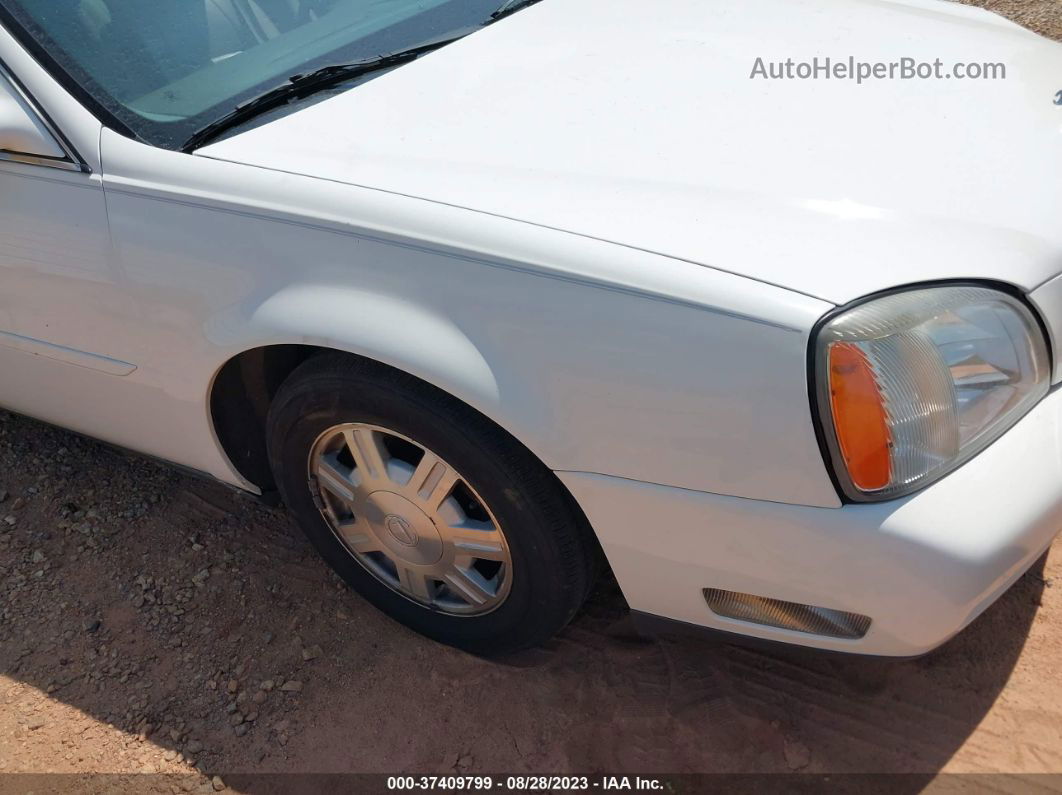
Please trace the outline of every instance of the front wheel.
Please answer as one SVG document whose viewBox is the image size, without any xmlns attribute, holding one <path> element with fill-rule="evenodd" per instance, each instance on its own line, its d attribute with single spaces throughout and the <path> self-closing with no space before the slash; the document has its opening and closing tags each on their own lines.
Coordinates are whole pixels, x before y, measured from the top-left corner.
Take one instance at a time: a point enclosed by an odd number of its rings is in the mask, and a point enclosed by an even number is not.
<svg viewBox="0 0 1062 795">
<path fill-rule="evenodd" d="M 282 386 L 271 408 L 268 425 L 270 458 L 280 493 L 307 535 L 325 559 L 352 587 L 385 613 L 431 638 L 481 654 L 499 654 L 538 644 L 564 626 L 581 606 L 591 586 L 594 550 L 590 532 L 577 508 L 551 472 L 509 435 L 465 405 L 425 383 L 381 365 L 338 354 L 324 354 L 301 365 Z"/>
</svg>

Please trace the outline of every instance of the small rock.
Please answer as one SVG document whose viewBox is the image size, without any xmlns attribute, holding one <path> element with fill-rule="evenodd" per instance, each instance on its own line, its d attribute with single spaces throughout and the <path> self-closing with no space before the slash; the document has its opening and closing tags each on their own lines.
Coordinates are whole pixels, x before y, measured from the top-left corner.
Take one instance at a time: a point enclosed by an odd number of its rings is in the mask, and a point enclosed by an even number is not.
<svg viewBox="0 0 1062 795">
<path fill-rule="evenodd" d="M 250 723 L 256 721 L 258 715 L 258 711 L 252 711 L 247 714 L 244 718 L 244 722 Z"/>
<path fill-rule="evenodd" d="M 86 633 L 95 633 L 100 627 L 102 622 L 99 618 L 86 620 L 83 624 L 83 628 Z"/>
<path fill-rule="evenodd" d="M 37 718 L 32 720 L 27 724 L 27 728 L 32 731 L 38 730 L 45 726 L 45 720 Z"/>
<path fill-rule="evenodd" d="M 244 716 L 238 712 L 231 715 L 230 721 L 230 725 L 237 726 L 244 722 Z"/>
<path fill-rule="evenodd" d="M 164 751 L 163 758 L 166 761 L 173 761 L 177 755 L 177 751 L 172 749 L 165 752 Z"/>
<path fill-rule="evenodd" d="M 215 775 L 211 779 L 211 784 L 214 790 L 219 792 L 225 789 L 226 786 L 223 780 L 220 776 Z"/>
<path fill-rule="evenodd" d="M 217 688 L 217 682 L 214 680 L 208 680 L 207 685 L 208 689 L 212 690 L 216 690 Z"/>
<path fill-rule="evenodd" d="M 303 685 L 301 681 L 293 680 L 284 683 L 280 689 L 285 692 L 301 692 Z"/>
<path fill-rule="evenodd" d="M 21 510 L 25 506 L 26 502 L 23 497 L 17 497 L 13 502 L 11 506 L 12 510 Z"/>
<path fill-rule="evenodd" d="M 252 700 L 254 704 L 260 705 L 266 701 L 267 697 L 267 693 L 260 690 L 254 694 Z"/>
<path fill-rule="evenodd" d="M 182 736 L 180 731 L 176 729 L 171 729 L 169 733 L 170 738 L 174 742 L 179 742 Z"/>
<path fill-rule="evenodd" d="M 800 742 L 789 738 L 785 738 L 784 743 L 784 754 L 787 765 L 791 770 L 798 770 L 807 767 L 810 762 L 810 751 L 807 746 Z"/>
<path fill-rule="evenodd" d="M 16 517 L 13 515 L 9 515 L 4 518 L 4 522 L 9 526 L 13 527 L 16 523 Z"/>
<path fill-rule="evenodd" d="M 250 726 L 248 723 L 242 723 L 234 726 L 234 732 L 237 737 L 242 737 L 246 735 L 249 730 Z"/>
<path fill-rule="evenodd" d="M 274 686 L 273 680 L 266 680 L 261 682 L 259 687 L 261 691 L 269 692 L 273 690 Z"/>
<path fill-rule="evenodd" d="M 200 753 L 203 749 L 202 743 L 197 740 L 193 739 L 188 742 L 185 749 L 186 753 L 191 754 L 196 754 Z"/>
<path fill-rule="evenodd" d="M 305 661 L 310 661 L 318 658 L 323 655 L 323 650 L 319 645 L 315 645 L 308 648 L 304 648 L 302 651 L 302 656 Z"/>
<path fill-rule="evenodd" d="M 4 502 L 9 498 L 9 493 L 5 490 L 0 489 L 0 503 Z"/>
<path fill-rule="evenodd" d="M 31 561 L 36 564 L 44 562 L 46 558 L 43 552 L 39 550 L 35 550 L 32 555 Z"/>
<path fill-rule="evenodd" d="M 229 681 L 227 685 L 227 689 L 228 693 L 233 694 L 237 692 L 239 688 L 239 684 L 237 680 L 234 679 Z"/>
<path fill-rule="evenodd" d="M 280 734 L 277 739 L 279 744 L 282 746 L 286 746 L 288 742 L 288 734 Z"/>
<path fill-rule="evenodd" d="M 281 733 L 285 731 L 290 725 L 290 721 L 286 719 L 277 722 L 273 727 L 274 731 Z"/>
</svg>

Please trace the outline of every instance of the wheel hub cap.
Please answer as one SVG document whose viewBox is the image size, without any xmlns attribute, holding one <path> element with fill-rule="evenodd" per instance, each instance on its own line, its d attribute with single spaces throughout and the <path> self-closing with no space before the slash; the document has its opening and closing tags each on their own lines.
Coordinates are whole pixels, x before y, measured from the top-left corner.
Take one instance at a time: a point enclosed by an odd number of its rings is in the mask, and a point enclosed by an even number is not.
<svg viewBox="0 0 1062 795">
<path fill-rule="evenodd" d="M 364 515 L 366 521 L 380 542 L 394 555 L 409 563 L 429 566 L 439 562 L 443 553 L 443 543 L 441 535 L 430 518 L 408 499 L 392 492 L 375 491 L 366 498 Z"/>
<path fill-rule="evenodd" d="M 331 427 L 317 438 L 308 457 L 308 476 L 323 518 L 354 559 L 385 585 L 408 598 L 434 610 L 457 616 L 481 615 L 497 608 L 509 595 L 513 567 L 505 536 L 489 507 L 457 470 L 429 449 L 400 434 L 379 426 L 350 423 Z"/>
</svg>

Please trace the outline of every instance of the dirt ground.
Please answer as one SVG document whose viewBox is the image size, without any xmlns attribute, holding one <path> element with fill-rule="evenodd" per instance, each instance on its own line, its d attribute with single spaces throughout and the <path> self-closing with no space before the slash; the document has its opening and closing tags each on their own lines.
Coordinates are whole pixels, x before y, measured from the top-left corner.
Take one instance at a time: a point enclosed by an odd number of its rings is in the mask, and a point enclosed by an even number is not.
<svg viewBox="0 0 1062 795">
<path fill-rule="evenodd" d="M 284 515 L 236 492 L 22 417 L 0 413 L 0 770 L 7 772 L 184 773 L 180 787 L 211 789 L 210 776 L 260 772 L 508 773 L 515 772 L 904 772 L 914 792 L 935 772 L 1062 772 L 1062 586 L 1062 544 L 973 626 L 937 653 L 914 662 L 880 662 L 798 653 L 765 653 L 696 641 L 645 640 L 632 632 L 622 599 L 612 583 L 603 582 L 585 612 L 550 646 L 503 662 L 484 661 L 422 639 L 378 613 L 339 583 Z"/>
<path fill-rule="evenodd" d="M 1062 0 L 958 0 L 966 4 L 982 7 L 1008 17 L 1041 34 L 1062 40 Z"/>
<path fill-rule="evenodd" d="M 136 790 L 268 789 L 246 774 L 275 772 L 490 773 L 907 773 L 889 781 L 889 791 L 920 791 L 940 772 L 1023 774 L 977 780 L 998 791 L 1062 791 L 1062 779 L 1034 775 L 1062 771 L 1062 542 L 966 632 L 929 657 L 911 662 L 880 662 L 786 652 L 767 653 L 697 641 L 647 640 L 632 632 L 622 598 L 612 582 L 603 582 L 582 615 L 548 647 L 502 662 L 486 662 L 422 639 L 378 613 L 345 588 L 318 559 L 285 515 L 224 488 L 24 418 L 0 414 L 0 773 L 182 774 L 133 778 L 65 777 L 60 786 L 102 791 L 126 782 Z M 987 4 L 1062 39 L 1062 3 L 1052 0 L 1001 0 Z M 57 781 L 0 777 L 0 791 L 48 790 Z"/>
</svg>

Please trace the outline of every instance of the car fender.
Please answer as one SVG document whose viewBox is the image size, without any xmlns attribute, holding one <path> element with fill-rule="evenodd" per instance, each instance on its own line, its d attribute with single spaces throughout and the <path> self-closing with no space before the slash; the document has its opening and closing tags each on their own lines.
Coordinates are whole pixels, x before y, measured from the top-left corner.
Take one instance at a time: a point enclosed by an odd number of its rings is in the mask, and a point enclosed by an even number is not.
<svg viewBox="0 0 1062 795">
<path fill-rule="evenodd" d="M 358 354 L 414 375 L 465 402 L 501 426 L 554 471 L 584 471 L 742 497 L 827 506 L 838 505 L 813 429 L 807 387 L 807 335 L 831 304 L 736 274 L 522 221 L 367 188 L 155 150 L 110 134 L 104 137 L 109 215 L 122 269 L 140 336 L 116 341 L 114 357 L 139 364 L 137 379 L 159 385 L 184 410 L 210 414 L 210 383 L 221 368 L 242 352 L 273 345 L 312 345 Z M 166 436 L 166 455 L 201 458 L 193 442 Z"/>
</svg>

